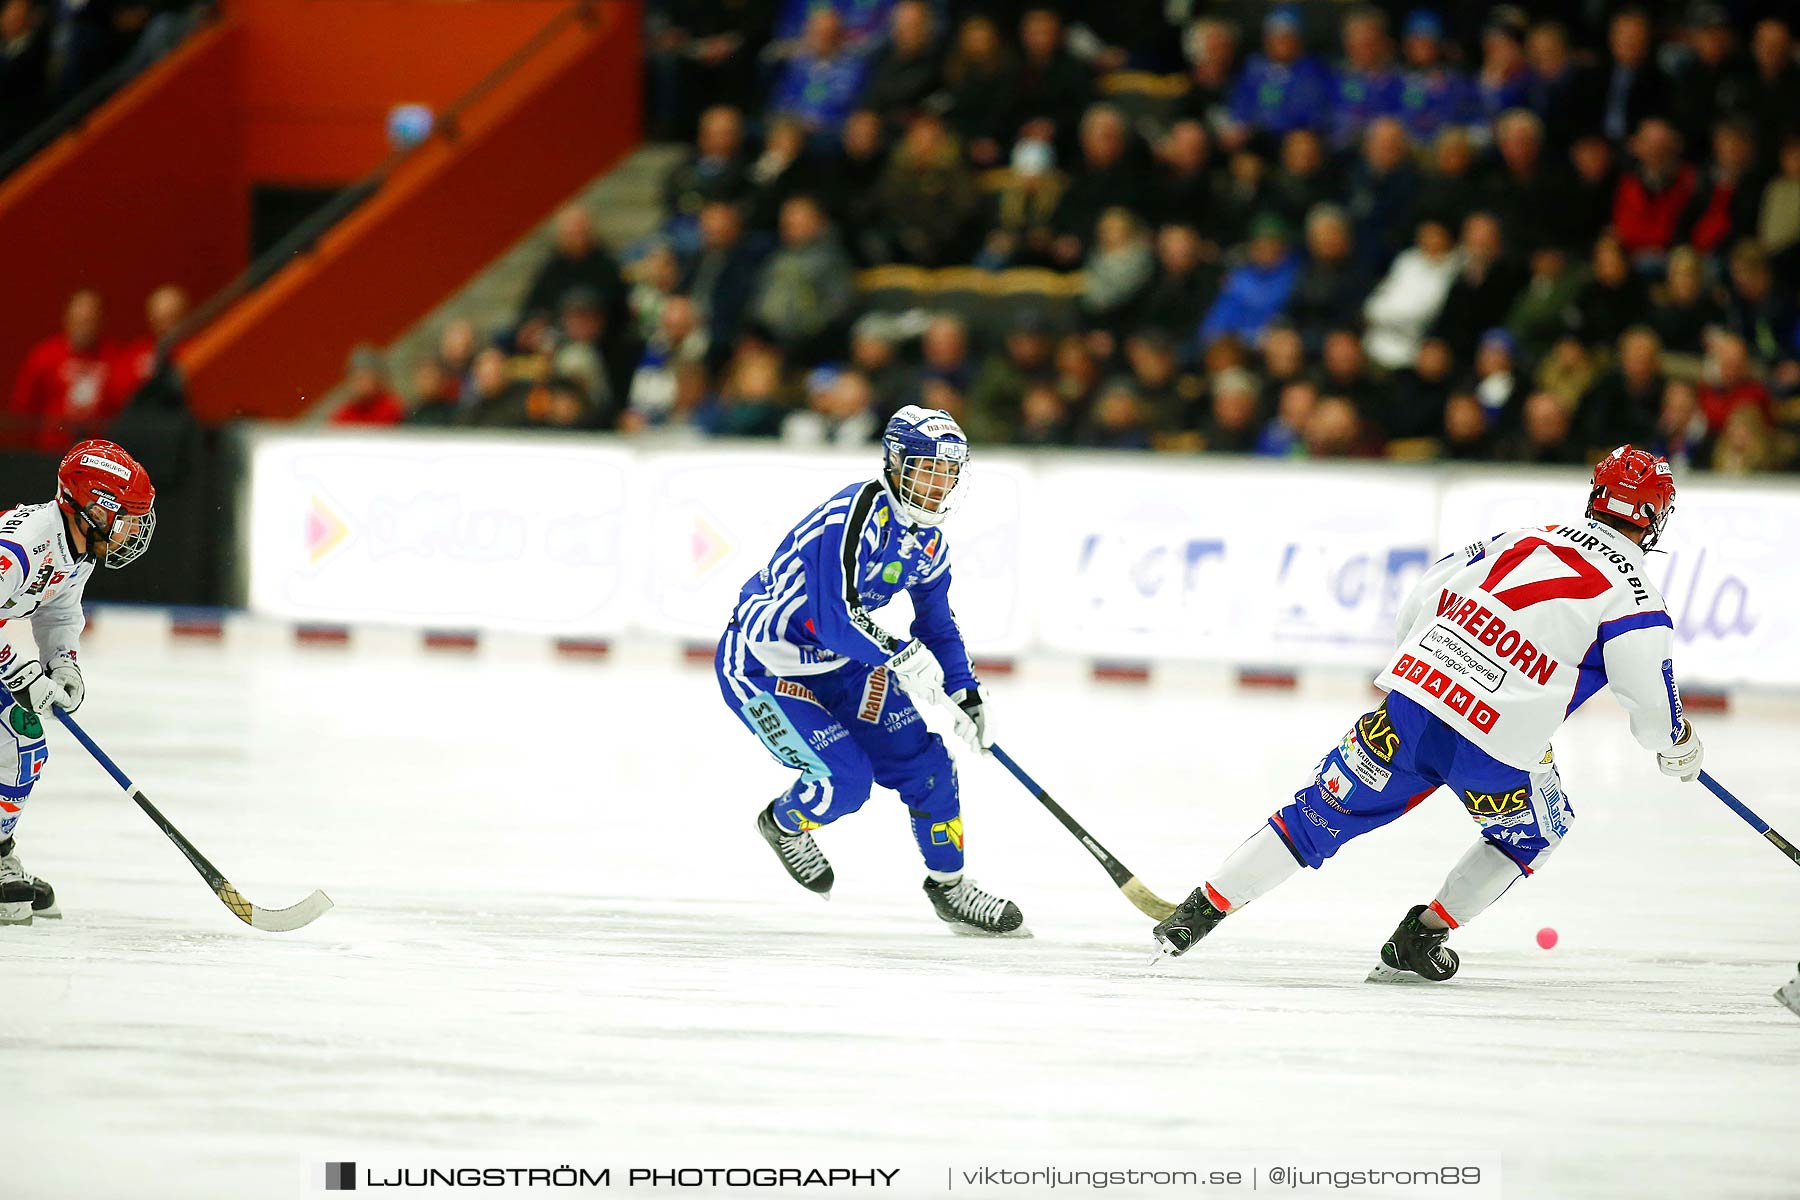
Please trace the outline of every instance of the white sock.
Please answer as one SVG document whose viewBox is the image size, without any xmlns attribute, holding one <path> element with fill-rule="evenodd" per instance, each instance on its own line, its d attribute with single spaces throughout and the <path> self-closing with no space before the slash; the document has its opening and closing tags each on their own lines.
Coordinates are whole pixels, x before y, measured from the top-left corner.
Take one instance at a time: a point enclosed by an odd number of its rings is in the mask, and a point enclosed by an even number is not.
<svg viewBox="0 0 1800 1200">
<path fill-rule="evenodd" d="M 1490 906 L 1524 874 L 1518 864 L 1484 839 L 1472 846 L 1452 869 L 1430 908 L 1452 928 L 1465 924 Z"/>
<path fill-rule="evenodd" d="M 1267 823 L 1238 847 L 1211 876 L 1206 884 L 1210 900 L 1223 909 L 1236 909 L 1270 891 L 1300 869 L 1300 865 L 1279 834 Z"/>
<path fill-rule="evenodd" d="M 928 877 L 941 885 L 948 886 L 952 885 L 962 878 L 963 871 L 945 872 L 933 870 L 928 870 Z"/>
</svg>

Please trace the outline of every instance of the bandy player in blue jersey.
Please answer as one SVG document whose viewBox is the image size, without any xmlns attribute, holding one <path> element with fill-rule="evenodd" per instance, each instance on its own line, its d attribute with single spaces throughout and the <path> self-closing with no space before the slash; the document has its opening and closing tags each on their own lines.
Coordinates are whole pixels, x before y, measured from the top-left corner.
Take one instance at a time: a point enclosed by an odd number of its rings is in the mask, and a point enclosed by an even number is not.
<svg viewBox="0 0 1800 1200">
<path fill-rule="evenodd" d="M 1023 933 L 1021 909 L 964 878 L 963 828 L 956 768 L 940 737 L 926 729 L 917 706 L 936 702 L 949 711 L 959 736 L 978 754 L 991 746 L 985 702 L 949 603 L 950 550 L 941 525 L 954 509 L 968 456 L 967 438 L 948 413 L 907 405 L 885 427 L 880 475 L 845 487 L 806 516 L 784 537 L 768 565 L 745 583 L 715 657 L 722 698 L 779 762 L 800 772 L 789 788 L 758 813 L 757 826 L 794 881 L 828 899 L 835 875 L 812 834 L 863 806 L 876 782 L 899 793 L 928 873 L 923 886 L 938 916 L 958 931 L 994 935 Z M 903 591 L 909 593 L 915 613 L 910 639 L 894 638 L 868 615 Z"/>
<path fill-rule="evenodd" d="M 1312 779 L 1153 932 L 1167 955 L 1182 955 L 1228 916 L 1304 867 L 1319 869 L 1342 845 L 1405 814 L 1443 786 L 1450 787 L 1480 827 L 1480 836 L 1449 874 L 1432 902 L 1413 906 L 1380 951 L 1381 964 L 1369 978 L 1447 980 L 1459 969 L 1459 955 L 1445 945 L 1450 932 L 1487 909 L 1519 879 L 1535 874 L 1569 831 L 1575 814 L 1561 787 L 1549 738 L 1588 698 L 1609 684 L 1641 745 L 1655 752 L 1662 772 L 1688 782 L 1701 772 L 1702 744 L 1682 712 L 1671 659 L 1672 621 L 1642 562 L 1663 532 L 1676 493 L 1666 460 L 1625 445 L 1596 465 L 1583 520 L 1523 528 L 1472 544 L 1432 565 L 1399 609 L 1396 652 L 1374 681 L 1388 696 L 1320 760 Z"/>
</svg>

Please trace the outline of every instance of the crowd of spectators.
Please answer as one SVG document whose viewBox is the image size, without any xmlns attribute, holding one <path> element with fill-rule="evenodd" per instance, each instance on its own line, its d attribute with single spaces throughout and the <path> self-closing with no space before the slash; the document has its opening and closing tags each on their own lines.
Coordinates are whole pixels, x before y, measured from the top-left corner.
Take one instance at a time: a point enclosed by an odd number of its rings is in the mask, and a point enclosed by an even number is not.
<svg viewBox="0 0 1800 1200">
<path fill-rule="evenodd" d="M 169 347 L 164 344 L 189 313 L 189 297 L 179 285 L 167 284 L 154 289 L 144 301 L 145 332 L 132 339 L 109 337 L 102 296 L 90 289 L 77 290 L 66 304 L 62 332 L 45 338 L 30 349 L 0 413 L 0 447 L 60 454 L 71 442 L 106 431 L 134 397 L 141 397 L 147 384 L 167 379 Z"/>
<path fill-rule="evenodd" d="M 0 155 L 54 111 L 128 60 L 141 69 L 182 38 L 207 4 L 200 0 L 0 0 Z"/>
<path fill-rule="evenodd" d="M 981 444 L 1576 463 L 1624 440 L 1721 471 L 1790 470 L 1800 456 L 1800 60 L 1781 8 L 1743 3 L 1411 6 L 1125 0 L 1103 5 L 911 0 L 652 0 L 647 35 L 652 130 L 688 146 L 664 183 L 662 228 L 642 245 L 607 248 L 580 206 L 555 218 L 555 247 L 503 329 L 450 324 L 435 351 L 394 379 L 371 346 L 351 355 L 351 394 L 334 421 L 652 431 L 863 445 L 903 403 L 949 409 Z M 936 302 L 933 280 L 1010 279 L 996 320 Z M 868 281 L 896 263 L 924 282 L 911 305 L 875 303 Z"/>
</svg>

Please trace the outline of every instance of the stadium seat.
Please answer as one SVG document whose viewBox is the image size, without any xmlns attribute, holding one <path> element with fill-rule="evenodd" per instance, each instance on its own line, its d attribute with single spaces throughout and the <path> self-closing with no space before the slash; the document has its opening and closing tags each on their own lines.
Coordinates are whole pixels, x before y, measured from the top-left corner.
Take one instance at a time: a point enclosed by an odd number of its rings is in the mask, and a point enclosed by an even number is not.
<svg viewBox="0 0 1800 1200">
<path fill-rule="evenodd" d="M 898 313 L 917 308 L 929 307 L 932 289 L 931 272 L 923 268 L 901 265 L 886 265 L 858 272 L 855 281 L 864 311 Z"/>
<path fill-rule="evenodd" d="M 1166 123 L 1175 103 L 1189 88 L 1188 80 L 1180 74 L 1164 75 L 1141 71 L 1126 70 L 1111 72 L 1100 76 L 1096 82 L 1097 93 L 1107 102 L 1119 108 L 1134 125 L 1149 122 L 1160 126 Z"/>
<path fill-rule="evenodd" d="M 1079 315 L 1078 300 L 1084 281 L 1081 272 L 1061 273 L 1039 268 L 1014 268 L 995 274 L 994 291 L 999 298 L 1003 317 L 1008 316 L 1021 304 L 1032 304 L 1041 311 L 1056 332 L 1065 332 L 1077 329 Z"/>
</svg>

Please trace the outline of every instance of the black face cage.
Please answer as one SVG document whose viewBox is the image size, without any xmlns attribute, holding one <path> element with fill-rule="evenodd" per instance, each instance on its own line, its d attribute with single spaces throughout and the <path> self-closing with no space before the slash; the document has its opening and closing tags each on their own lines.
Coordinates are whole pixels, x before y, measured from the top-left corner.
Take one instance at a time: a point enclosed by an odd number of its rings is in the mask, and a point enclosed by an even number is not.
<svg viewBox="0 0 1800 1200">
<path fill-rule="evenodd" d="M 110 513 L 97 501 L 85 507 L 76 504 L 72 495 L 65 491 L 64 495 L 70 507 L 80 517 L 89 546 L 89 553 L 102 565 L 110 569 L 120 568 L 134 561 L 146 551 L 153 535 L 155 524 L 154 508 L 142 514 Z M 133 528 L 121 540 L 114 542 L 113 537 L 121 522 L 133 522 Z M 104 524 L 96 516 L 96 511 L 111 517 Z M 106 546 L 104 556 L 96 552 L 96 543 Z"/>
<path fill-rule="evenodd" d="M 1640 543 L 1640 547 L 1646 551 L 1651 551 L 1659 540 L 1674 509 L 1675 504 L 1671 503 L 1652 516 L 1644 537 Z"/>
<path fill-rule="evenodd" d="M 963 462 L 934 455 L 919 454 L 909 455 L 897 449 L 889 452 L 889 489 L 911 511 L 933 514 L 946 511 L 951 501 L 951 496 L 959 484 Z M 914 490 L 907 478 L 908 468 L 914 463 L 928 463 L 933 476 L 947 479 L 948 485 L 938 501 L 938 509 L 929 508 L 928 495 Z"/>
<path fill-rule="evenodd" d="M 1644 513 L 1640 511 L 1640 516 L 1648 515 L 1648 521 L 1644 527 L 1644 535 L 1639 543 L 1640 548 L 1646 551 L 1652 550 L 1662 535 L 1675 506 L 1671 503 L 1659 512 Z M 1598 502 L 1605 492 L 1605 487 L 1595 486 L 1591 491 L 1585 514 L 1590 519 L 1605 517 L 1617 520 L 1619 515 L 1598 507 Z M 1646 503 L 1642 509 L 1651 509 Z"/>
</svg>

